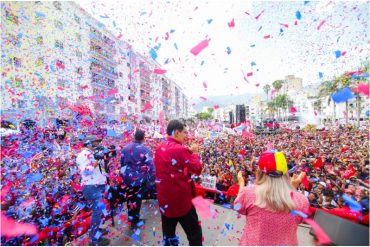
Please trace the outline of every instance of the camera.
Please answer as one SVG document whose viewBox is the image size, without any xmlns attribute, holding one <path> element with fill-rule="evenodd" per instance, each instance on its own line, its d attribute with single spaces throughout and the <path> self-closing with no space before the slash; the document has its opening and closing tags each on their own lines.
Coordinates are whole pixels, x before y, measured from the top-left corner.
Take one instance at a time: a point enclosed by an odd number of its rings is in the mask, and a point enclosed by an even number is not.
<svg viewBox="0 0 370 247">
<path fill-rule="evenodd" d="M 108 147 L 109 148 L 102 146 L 97 146 L 93 149 L 95 150 L 94 154 L 94 158 L 99 161 L 100 160 L 108 159 L 106 160 L 108 160 L 112 158 L 117 156 L 117 153 L 115 145 L 112 145 Z"/>
</svg>

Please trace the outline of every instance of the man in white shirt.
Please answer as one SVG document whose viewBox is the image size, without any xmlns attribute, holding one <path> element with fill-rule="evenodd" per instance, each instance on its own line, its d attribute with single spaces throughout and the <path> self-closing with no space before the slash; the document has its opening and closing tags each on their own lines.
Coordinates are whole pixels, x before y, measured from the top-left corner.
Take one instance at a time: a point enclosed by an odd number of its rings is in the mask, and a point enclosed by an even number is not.
<svg viewBox="0 0 370 247">
<path fill-rule="evenodd" d="M 90 136 L 85 139 L 84 147 L 78 155 L 76 161 L 81 177 L 81 185 L 83 188 L 82 192 L 85 198 L 92 206 L 92 215 L 90 225 L 89 234 L 91 242 L 91 245 L 107 246 L 110 242 L 109 239 L 101 238 L 102 233 L 98 231 L 101 221 L 101 217 L 103 214 L 102 205 L 104 209 L 103 194 L 105 190 L 107 180 L 105 175 L 104 168 L 100 169 L 98 161 L 95 160 L 94 155 L 94 148 L 99 144 L 101 140 L 93 136 Z"/>
</svg>

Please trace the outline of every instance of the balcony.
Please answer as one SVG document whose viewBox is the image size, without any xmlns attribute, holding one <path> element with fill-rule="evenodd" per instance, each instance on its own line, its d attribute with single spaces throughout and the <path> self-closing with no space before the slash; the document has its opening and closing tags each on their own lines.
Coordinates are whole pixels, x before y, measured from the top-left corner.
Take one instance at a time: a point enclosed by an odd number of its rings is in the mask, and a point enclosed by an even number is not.
<svg viewBox="0 0 370 247">
<path fill-rule="evenodd" d="M 108 64 L 113 67 L 115 67 L 119 64 L 116 61 L 112 60 L 110 60 L 102 55 L 94 51 L 91 51 L 91 56 L 99 62 L 103 61 L 104 62 Z"/>
</svg>

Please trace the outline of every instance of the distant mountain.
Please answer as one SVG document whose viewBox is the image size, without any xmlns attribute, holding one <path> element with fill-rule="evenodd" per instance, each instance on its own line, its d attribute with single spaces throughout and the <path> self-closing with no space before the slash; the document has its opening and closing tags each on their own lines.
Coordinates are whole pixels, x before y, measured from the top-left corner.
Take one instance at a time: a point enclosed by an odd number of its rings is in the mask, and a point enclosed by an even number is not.
<svg viewBox="0 0 370 247">
<path fill-rule="evenodd" d="M 207 98 L 206 102 L 201 99 L 192 99 L 190 100 L 190 104 L 196 104 L 193 106 L 195 110 L 199 112 L 200 111 L 205 107 L 212 107 L 215 105 L 219 105 L 217 106 L 222 107 L 235 104 L 245 104 L 249 102 L 254 96 L 261 95 L 259 94 L 250 94 L 246 93 L 248 94 L 235 95 L 231 95 L 211 96 L 207 97 Z"/>
</svg>

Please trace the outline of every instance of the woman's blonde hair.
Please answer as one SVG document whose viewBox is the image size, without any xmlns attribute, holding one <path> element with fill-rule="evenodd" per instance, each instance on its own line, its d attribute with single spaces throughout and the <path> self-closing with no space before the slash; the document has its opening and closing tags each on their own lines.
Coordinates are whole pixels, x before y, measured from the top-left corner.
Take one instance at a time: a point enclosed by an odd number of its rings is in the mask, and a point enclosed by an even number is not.
<svg viewBox="0 0 370 247">
<path fill-rule="evenodd" d="M 264 173 L 260 169 L 257 172 L 256 191 L 255 189 L 256 196 L 256 200 L 255 205 L 261 208 L 276 212 L 285 212 L 290 211 L 296 209 L 296 206 L 292 199 L 290 194 L 294 190 L 290 183 L 290 179 L 289 174 L 284 175 L 280 177 L 270 177 Z"/>
</svg>

